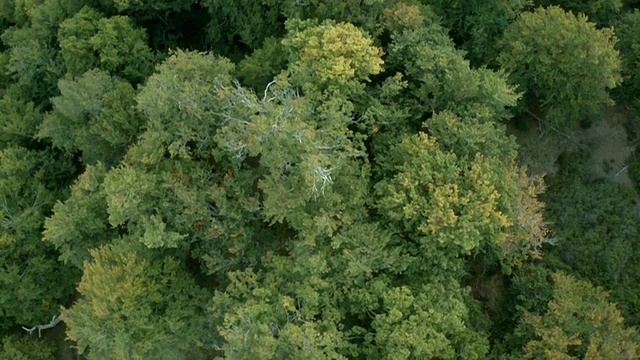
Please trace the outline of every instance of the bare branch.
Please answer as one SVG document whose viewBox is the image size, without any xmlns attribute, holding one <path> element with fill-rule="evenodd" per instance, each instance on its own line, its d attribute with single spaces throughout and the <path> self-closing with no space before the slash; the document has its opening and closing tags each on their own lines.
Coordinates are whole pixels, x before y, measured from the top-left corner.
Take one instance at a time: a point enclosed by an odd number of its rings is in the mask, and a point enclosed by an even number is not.
<svg viewBox="0 0 640 360">
<path fill-rule="evenodd" d="M 40 338 L 41 336 L 41 330 L 44 330 L 49 329 L 54 327 L 63 320 L 61 317 L 57 316 L 54 315 L 52 319 L 49 324 L 38 325 L 31 328 L 27 328 L 23 326 L 22 328 L 30 334 L 34 333 L 33 332 L 33 331 L 38 330 L 38 334 Z"/>
<path fill-rule="evenodd" d="M 313 182 L 311 190 L 312 194 L 317 198 L 318 193 L 324 194 L 325 189 L 327 185 L 334 183 L 331 177 L 331 170 L 324 167 L 318 166 L 313 169 Z M 318 182 L 321 182 L 320 189 L 318 189 Z"/>
<path fill-rule="evenodd" d="M 268 83 L 264 91 L 264 95 L 262 101 L 265 102 L 267 98 L 268 91 L 270 86 L 275 84 L 276 82 L 276 80 L 273 80 L 269 83 Z"/>
<path fill-rule="evenodd" d="M 614 176 L 615 177 L 619 176 L 621 173 L 628 169 L 629 165 L 627 165 L 625 166 L 617 172 Z"/>
</svg>

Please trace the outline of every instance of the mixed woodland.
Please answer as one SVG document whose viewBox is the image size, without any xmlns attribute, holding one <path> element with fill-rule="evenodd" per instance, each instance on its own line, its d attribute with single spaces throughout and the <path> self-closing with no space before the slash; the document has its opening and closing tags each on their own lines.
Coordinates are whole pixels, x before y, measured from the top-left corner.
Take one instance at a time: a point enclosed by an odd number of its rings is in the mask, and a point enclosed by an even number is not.
<svg viewBox="0 0 640 360">
<path fill-rule="evenodd" d="M 640 153 L 631 153 L 623 170 L 633 184 L 625 186 L 598 172 L 587 148 L 579 147 L 558 155 L 553 174 L 536 173 L 524 164 L 515 132 L 534 125 L 542 137 L 557 137 L 607 121 L 611 106 L 626 109 L 630 138 L 640 130 L 640 4 L 633 0 L 0 0 L 0 359 L 393 359 L 640 359 L 640 204 Z"/>
</svg>

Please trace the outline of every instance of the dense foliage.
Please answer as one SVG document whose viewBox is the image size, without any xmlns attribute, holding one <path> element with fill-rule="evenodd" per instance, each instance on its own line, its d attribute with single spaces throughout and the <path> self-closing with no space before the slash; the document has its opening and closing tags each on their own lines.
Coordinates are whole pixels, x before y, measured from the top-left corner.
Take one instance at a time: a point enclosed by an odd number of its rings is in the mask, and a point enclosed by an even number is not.
<svg viewBox="0 0 640 360">
<path fill-rule="evenodd" d="M 524 13 L 506 29 L 501 41 L 503 48 L 498 61 L 525 93 L 523 106 L 536 106 L 540 108 L 549 126 L 554 127 L 566 127 L 571 126 L 588 116 L 599 112 L 604 104 L 609 105 L 614 104 L 606 90 L 614 88 L 621 83 L 621 64 L 618 52 L 613 46 L 617 40 L 612 28 L 597 29 L 594 23 L 589 22 L 584 14 L 575 15 L 558 7 L 552 6 L 547 8 L 538 8 L 533 12 Z"/>
<path fill-rule="evenodd" d="M 472 2 L 367 0 L 243 1 L 0 0 L 0 325 L 0 359 L 54 358 L 54 344 L 35 335 L 50 331 L 59 315 L 79 357 L 90 359 L 166 359 L 226 357 L 240 359 L 336 359 L 635 358 L 638 353 L 639 292 L 637 224 L 631 193 L 588 173 L 585 161 L 561 159 L 560 172 L 546 182 L 518 164 L 516 138 L 507 135 L 505 123 L 525 109 L 545 117 L 549 125 L 569 127 L 611 102 L 608 92 L 624 79 L 632 79 L 626 94 L 635 89 L 635 13 L 619 14 L 619 2 L 560 2 L 568 10 L 588 12 L 602 24 L 625 23 L 618 52 L 613 28 L 599 28 L 586 17 L 554 7 L 532 9 L 531 1 Z"/>
</svg>

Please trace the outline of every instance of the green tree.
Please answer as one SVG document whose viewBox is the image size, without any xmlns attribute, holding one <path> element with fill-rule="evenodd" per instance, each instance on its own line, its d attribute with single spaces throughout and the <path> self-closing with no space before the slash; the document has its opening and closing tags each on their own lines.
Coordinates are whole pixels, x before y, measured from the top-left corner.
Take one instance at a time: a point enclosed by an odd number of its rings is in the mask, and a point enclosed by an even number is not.
<svg viewBox="0 0 640 360">
<path fill-rule="evenodd" d="M 59 201 L 53 206 L 53 214 L 45 219 L 42 239 L 53 244 L 60 254 L 59 260 L 66 264 L 70 264 L 82 270 L 83 262 L 90 259 L 89 250 L 103 244 L 110 242 L 116 235 L 114 229 L 109 227 L 106 201 L 103 186 L 103 182 L 106 170 L 104 165 L 99 164 L 95 166 L 88 165 L 83 174 L 81 174 L 71 188 L 71 196 L 63 202 Z"/>
<path fill-rule="evenodd" d="M 90 69 L 97 68 L 122 77 L 134 83 L 139 83 L 150 75 L 153 68 L 154 56 L 147 44 L 148 37 L 144 29 L 136 27 L 132 20 L 125 16 L 114 16 L 108 18 L 98 11 L 89 7 L 85 7 L 76 14 L 63 22 L 57 35 L 60 46 L 60 54 L 64 62 L 68 74 L 74 77 L 79 76 Z"/>
<path fill-rule="evenodd" d="M 384 67 L 387 72 L 387 81 L 397 82 L 393 78 L 398 77 L 404 81 L 393 86 L 401 85 L 401 89 L 395 89 L 396 93 L 391 101 L 398 103 L 410 111 L 409 120 L 414 132 L 434 113 L 449 110 L 460 116 L 478 117 L 488 121 L 511 118 L 511 113 L 507 108 L 514 106 L 519 98 L 514 88 L 506 83 L 504 74 L 483 68 L 471 69 L 468 61 L 464 59 L 464 52 L 456 49 L 445 28 L 441 26 L 435 13 L 428 7 L 400 5 L 397 11 L 412 15 L 399 22 L 390 11 L 385 22 L 391 33 L 391 42 L 387 47 Z"/>
<path fill-rule="evenodd" d="M 266 4 L 271 7 L 279 8 L 284 17 L 289 20 L 295 19 L 324 21 L 331 20 L 337 22 L 344 22 L 352 24 L 375 37 L 378 37 L 384 31 L 380 26 L 380 20 L 385 9 L 394 5 L 395 1 L 385 0 L 367 0 L 363 1 L 357 0 L 314 0 L 303 2 L 295 2 L 279 0 L 265 0 Z"/>
<path fill-rule="evenodd" d="M 393 149 L 392 156 L 388 161 L 395 163 L 395 176 L 376 184 L 379 209 L 392 224 L 407 235 L 415 245 L 422 263 L 431 264 L 426 268 L 435 271 L 442 270 L 453 273 L 459 273 L 462 263 L 456 259 L 480 247 L 482 241 L 503 241 L 501 230 L 509 224 L 508 216 L 500 211 L 498 201 L 498 191 L 491 182 L 490 173 L 486 171 L 487 161 L 482 155 L 476 154 L 472 159 L 459 161 L 455 153 L 441 150 L 437 140 L 424 133 L 417 135 L 409 136 Z"/>
<path fill-rule="evenodd" d="M 6 67 L 7 73 L 19 89 L 20 98 L 26 101 L 33 101 L 38 109 L 48 106 L 48 98 L 57 93 L 56 85 L 58 80 L 64 73 L 64 67 L 58 56 L 58 50 L 56 44 L 56 35 L 62 22 L 77 12 L 84 5 L 84 0 L 71 1 L 59 0 L 47 0 L 43 1 L 19 1 L 15 2 L 14 20 L 17 24 L 3 32 L 1 36 L 3 44 L 8 48 L 6 52 L 10 58 Z"/>
<path fill-rule="evenodd" d="M 139 142 L 131 148 L 128 159 L 148 164 L 155 164 L 163 159 L 168 150 L 169 156 L 190 160 L 203 160 L 216 154 L 213 138 L 220 124 L 217 121 L 217 115 L 224 102 L 218 94 L 227 88 L 231 91 L 233 80 L 230 74 L 235 66 L 226 59 L 208 53 L 194 52 L 186 52 L 178 50 L 156 67 L 156 73 L 148 79 L 137 97 L 137 108 L 147 119 L 146 131 L 142 134 Z"/>
<path fill-rule="evenodd" d="M 30 146 L 38 127 L 42 121 L 42 114 L 36 110 L 32 101 L 26 102 L 18 97 L 20 95 L 12 93 L 17 89 L 14 87 L 7 89 L 4 96 L 0 100 L 0 146 L 3 148 L 13 145 Z"/>
<path fill-rule="evenodd" d="M 57 81 L 64 73 L 63 67 L 56 59 L 56 50 L 48 41 L 37 39 L 34 29 L 26 28 L 12 28 L 2 33 L 2 42 L 9 47 L 8 51 L 9 59 L 6 66 L 7 74 L 15 85 L 16 89 L 15 94 L 19 94 L 20 98 L 27 102 L 33 101 L 39 109 L 48 106 L 48 99 L 57 92 L 56 85 Z"/>
<path fill-rule="evenodd" d="M 638 39 L 638 34 L 640 34 L 640 10 L 636 9 L 621 16 L 615 25 L 616 34 L 620 41 L 616 44 L 621 56 L 622 64 L 622 75 L 624 79 L 622 86 L 617 89 L 617 93 L 623 101 L 640 109 L 640 97 L 637 95 L 640 90 L 640 76 L 638 75 L 640 71 L 640 43 Z"/>
<path fill-rule="evenodd" d="M 242 84 L 258 92 L 266 87 L 273 79 L 279 73 L 287 67 L 287 55 L 281 42 L 281 39 L 271 37 L 266 39 L 261 47 L 254 50 L 251 54 L 240 61 L 233 75 L 240 80 Z"/>
<path fill-rule="evenodd" d="M 291 74 L 291 84 L 299 87 L 308 92 L 313 88 L 322 91 L 332 88 L 347 88 L 360 83 L 369 81 L 369 76 L 379 74 L 382 70 L 382 49 L 373 46 L 372 39 L 356 27 L 348 23 L 335 23 L 331 21 L 326 21 L 321 24 L 317 24 L 311 21 L 300 21 L 292 20 L 287 23 L 288 35 L 282 43 L 286 51 L 290 53 L 288 70 Z"/>
<path fill-rule="evenodd" d="M 616 19 L 618 17 L 623 6 L 623 0 L 536 0 L 535 3 L 539 6 L 543 6 L 556 5 L 561 7 L 567 11 L 571 11 L 575 14 L 582 13 L 588 16 L 590 21 L 597 23 L 600 26 L 610 26 Z"/>
<path fill-rule="evenodd" d="M 13 335 L 2 338 L 2 345 L 0 348 L 0 360 L 30 360 L 34 359 L 45 360 L 55 360 L 54 352 L 55 350 L 55 345 L 49 340 L 36 339 L 21 335 Z"/>
<path fill-rule="evenodd" d="M 526 314 L 523 320 L 523 325 L 532 328 L 534 336 L 524 347 L 524 358 L 531 359 L 546 358 L 569 359 L 629 359 L 636 358 L 640 343 L 635 329 L 624 327 L 621 313 L 614 304 L 608 302 L 608 294 L 600 288 L 596 288 L 587 281 L 583 281 L 562 273 L 556 273 L 552 275 L 554 283 L 552 299 L 548 304 L 548 311 L 543 314 Z"/>
<path fill-rule="evenodd" d="M 229 272 L 228 286 L 216 293 L 211 311 L 226 342 L 223 347 L 227 356 L 277 358 L 299 353 L 306 340 L 310 356 L 318 358 L 432 357 L 451 358 L 483 358 L 489 347 L 477 306 L 459 282 L 466 272 L 465 256 L 481 252 L 490 253 L 494 264 L 508 247 L 526 246 L 525 236 L 512 245 L 513 227 L 523 226 L 515 218 L 525 212 L 539 219 L 540 206 L 517 201 L 519 195 L 531 200 L 538 191 L 515 167 L 515 143 L 504 135 L 504 126 L 497 121 L 507 116 L 506 106 L 515 104 L 517 96 L 501 75 L 488 70 L 472 71 L 441 27 L 428 21 L 432 13 L 423 13 L 419 7 L 406 7 L 387 15 L 386 25 L 394 29 L 385 67 L 404 72 L 391 77 L 381 73 L 382 84 L 367 87 L 367 78 L 381 67 L 379 51 L 358 32 L 334 23 L 291 22 L 285 42 L 293 66 L 283 72 L 258 96 L 238 86 L 220 94 L 230 99 L 222 114 L 226 121 L 216 135 L 217 145 L 246 166 L 234 168 L 234 179 L 251 169 L 256 175 L 258 214 L 272 224 L 282 223 L 288 231 L 276 233 L 276 246 L 264 252 L 247 268 Z M 354 42 L 335 43 L 338 52 L 320 41 L 337 31 Z M 362 140 L 367 137 L 351 129 L 366 131 L 375 147 L 367 148 Z M 266 236 L 259 237 L 266 250 L 271 244 Z M 254 234 L 240 234 L 238 242 Z M 414 14 L 410 17 L 393 16 L 397 13 Z"/>
<path fill-rule="evenodd" d="M 621 83 L 621 64 L 618 51 L 613 47 L 617 40 L 611 28 L 597 29 L 594 23 L 589 23 L 585 15 L 568 13 L 555 6 L 545 8 L 538 8 L 533 12 L 522 13 L 515 22 L 507 28 L 501 41 L 502 51 L 498 59 L 503 69 L 510 73 L 511 80 L 525 92 L 523 107 L 539 107 L 549 127 L 570 127 L 587 116 L 598 113 L 604 105 L 613 105 L 606 89 L 613 89 Z"/>
<path fill-rule="evenodd" d="M 595 166 L 586 154 L 567 153 L 562 155 L 559 160 L 560 173 L 548 180 L 550 188 L 543 198 L 547 205 L 545 218 L 552 223 L 548 226 L 558 240 L 546 257 L 551 263 L 556 259 L 569 266 L 575 274 L 611 291 L 612 299 L 617 302 L 628 323 L 636 325 L 640 322 L 640 290 L 637 285 L 640 270 L 635 259 L 639 255 L 640 247 L 635 240 L 640 235 L 637 227 L 638 215 L 634 208 L 635 204 L 634 195 L 630 190 L 592 173 Z"/>
<path fill-rule="evenodd" d="M 70 153 L 80 152 L 84 163 L 92 165 L 101 162 L 108 166 L 113 166 L 119 161 L 138 134 L 143 123 L 143 119 L 135 110 L 135 91 L 129 83 L 114 77 L 103 71 L 97 70 L 90 70 L 73 80 L 67 79 L 61 79 L 58 85 L 61 95 L 51 99 L 54 110 L 46 114 L 37 134 L 38 138 L 45 138 L 50 140 L 53 146 L 63 149 Z"/>
<path fill-rule="evenodd" d="M 77 290 L 84 296 L 68 309 L 62 309 L 62 317 L 67 327 L 67 337 L 77 343 L 79 354 L 88 353 L 88 359 L 174 359 L 185 358 L 188 350 L 196 347 L 211 346 L 213 333 L 207 324 L 204 305 L 208 300 L 207 292 L 198 286 L 178 261 L 170 257 L 162 259 L 145 259 L 141 251 L 133 252 L 115 244 L 91 250 L 92 261 L 85 261 L 83 275 Z"/>
<path fill-rule="evenodd" d="M 207 37 L 209 42 L 215 45 L 217 50 L 222 53 L 229 53 L 235 48 L 247 48 L 255 50 L 262 46 L 264 40 L 269 37 L 280 37 L 284 32 L 284 27 L 280 15 L 279 6 L 272 6 L 265 1 L 245 0 L 230 2 L 222 0 L 201 0 L 202 4 L 210 14 L 211 20 L 207 28 Z"/>
<path fill-rule="evenodd" d="M 52 247 L 42 242 L 40 234 L 42 223 L 56 200 L 64 196 L 68 179 L 74 170 L 67 158 L 60 157 L 49 151 L 38 152 L 16 147 L 0 150 L 0 265 L 0 313 L 2 317 L 0 329 L 6 329 L 18 325 L 31 326 L 47 322 L 56 313 L 58 304 L 66 301 L 73 291 L 73 284 L 78 274 L 57 262 L 58 255 Z"/>
<path fill-rule="evenodd" d="M 478 67 L 483 65 L 496 66 L 496 59 L 500 51 L 498 42 L 507 26 L 514 22 L 519 14 L 527 9 L 532 4 L 532 0 L 502 0 L 489 2 L 480 0 L 464 1 L 433 0 L 424 2 L 431 6 L 436 13 L 441 17 L 443 26 L 450 30 L 450 34 L 453 39 L 461 48 L 467 52 L 467 56 L 473 65 Z"/>
</svg>

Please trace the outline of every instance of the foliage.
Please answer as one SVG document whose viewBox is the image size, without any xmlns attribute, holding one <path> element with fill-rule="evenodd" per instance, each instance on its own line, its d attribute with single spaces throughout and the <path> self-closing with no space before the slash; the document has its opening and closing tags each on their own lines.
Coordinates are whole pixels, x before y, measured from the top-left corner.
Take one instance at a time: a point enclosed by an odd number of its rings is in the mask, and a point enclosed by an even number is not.
<svg viewBox="0 0 640 360">
<path fill-rule="evenodd" d="M 85 262 L 83 276 L 77 290 L 84 296 L 70 308 L 62 311 L 62 316 L 67 326 L 67 336 L 77 343 L 79 354 L 85 353 L 89 347 L 88 358 L 93 359 L 147 359 L 175 359 L 183 357 L 188 349 L 202 346 L 210 341 L 211 334 L 208 330 L 202 307 L 208 294 L 194 282 L 178 261 L 169 257 L 162 259 L 147 259 L 133 252 L 115 250 L 111 247 L 102 247 L 90 251 L 93 260 Z"/>
<path fill-rule="evenodd" d="M 54 109 L 45 116 L 38 133 L 38 138 L 48 138 L 54 146 L 71 153 L 81 151 L 83 163 L 94 165 L 99 161 L 108 166 L 113 166 L 118 162 L 137 135 L 144 122 L 134 109 L 135 103 L 135 91 L 129 83 L 109 75 L 105 72 L 98 70 L 90 70 L 74 80 L 63 79 L 58 82 L 61 95 L 51 99 Z"/>
<path fill-rule="evenodd" d="M 214 0 L 0 0 L 0 333 L 7 336 L 0 356 L 47 358 L 49 345 L 28 343 L 20 326 L 38 326 L 59 314 L 79 355 L 93 359 L 177 359 L 190 357 L 352 359 L 467 359 L 540 357 L 543 350 L 558 347 L 557 355 L 615 357 L 616 351 L 587 355 L 606 348 L 605 331 L 618 337 L 621 350 L 636 341 L 633 332 L 622 327 L 621 312 L 630 324 L 637 323 L 636 218 L 629 194 L 591 176 L 578 161 L 562 159 L 560 174 L 545 180 L 518 166 L 516 138 L 507 135 L 506 124 L 521 96 L 508 77 L 525 92 L 525 104 L 560 120 L 559 106 L 581 118 L 609 100 L 605 90 L 620 83 L 612 29 L 597 30 L 593 24 L 553 7 L 518 16 L 530 3 L 525 0 L 482 2 L 395 0 L 242 0 L 233 2 Z M 571 277 L 551 277 L 558 269 L 610 288 L 621 313 L 610 306 L 601 291 Z M 544 90 L 516 78 L 530 70 L 554 78 Z M 626 43 L 620 49 L 633 48 L 633 18 L 624 19 Z M 627 71 L 633 71 L 633 51 L 625 50 Z M 563 76 L 581 77 L 574 90 Z M 504 68 L 494 71 L 501 47 Z"/>
<path fill-rule="evenodd" d="M 385 247 L 393 246 L 390 238 L 374 226 L 358 226 L 357 230 L 339 230 L 330 248 L 316 241 L 325 251 L 304 260 L 302 256 L 310 247 L 304 244 L 296 245 L 289 257 L 271 255 L 264 261 L 268 271 L 258 273 L 250 270 L 230 274 L 231 282 L 225 292 L 216 293 L 212 311 L 225 311 L 220 331 L 227 341 L 224 347 L 227 356 L 233 354 L 241 358 L 278 358 L 290 356 L 306 351 L 312 358 L 363 358 L 390 357 L 402 359 L 417 357 L 437 357 L 452 358 L 456 352 L 467 358 L 481 358 L 488 348 L 482 332 L 471 330 L 467 293 L 464 289 L 452 289 L 451 279 L 431 280 L 423 286 L 390 286 L 390 279 L 381 272 L 390 275 L 403 267 L 401 258 L 396 250 L 385 251 Z"/>
<path fill-rule="evenodd" d="M 238 65 L 234 73 L 234 77 L 241 81 L 241 83 L 257 92 L 263 90 L 273 79 L 279 73 L 286 68 L 287 62 L 287 56 L 280 39 L 274 38 L 267 38 L 261 47 L 255 50 L 251 55 L 244 58 Z"/>
<path fill-rule="evenodd" d="M 60 54 L 64 62 L 68 74 L 73 77 L 79 76 L 92 68 L 97 68 L 122 77 L 134 83 L 138 83 L 150 75 L 154 58 L 147 44 L 147 35 L 143 29 L 137 28 L 127 16 L 115 16 L 107 18 L 96 10 L 89 7 L 85 7 L 76 14 L 63 22 L 58 33 L 58 39 L 60 46 Z"/>
<path fill-rule="evenodd" d="M 356 27 L 348 23 L 340 23 L 336 24 L 328 20 L 318 25 L 311 22 L 291 21 L 287 23 L 288 36 L 282 42 L 285 49 L 289 54 L 289 70 L 292 74 L 292 85 L 301 87 L 306 91 L 310 91 L 309 85 L 321 91 L 333 87 L 342 88 L 354 83 L 369 81 L 369 75 L 375 75 L 382 71 L 382 50 L 372 46 L 372 40 Z"/>
<path fill-rule="evenodd" d="M 455 154 L 441 151 L 436 140 L 421 132 L 419 135 L 407 138 L 395 149 L 390 160 L 397 164 L 397 176 L 377 184 L 378 206 L 397 227 L 403 231 L 407 231 L 419 247 L 419 252 L 430 267 L 442 269 L 455 273 L 456 269 L 451 267 L 459 256 L 469 254 L 471 250 L 479 247 L 484 239 L 499 242 L 504 241 L 500 230 L 509 224 L 508 217 L 499 210 L 497 191 L 490 183 L 487 172 L 482 170 L 487 164 L 482 155 L 476 155 L 466 167 L 461 166 Z M 468 228 L 475 228 L 471 233 Z"/>
<path fill-rule="evenodd" d="M 640 189 L 640 161 L 638 158 L 639 155 L 637 149 L 630 157 L 628 161 L 629 162 L 628 173 L 629 178 L 632 180 L 636 189 Z"/>
<path fill-rule="evenodd" d="M 544 314 L 527 314 L 523 320 L 523 324 L 532 328 L 535 334 L 534 338 L 527 343 L 524 349 L 524 358 L 531 359 L 544 358 L 583 359 L 594 359 L 635 358 L 640 344 L 637 333 L 631 328 L 624 328 L 622 315 L 614 304 L 608 302 L 606 293 L 600 288 L 596 288 L 588 282 L 576 279 L 572 276 L 561 273 L 556 273 L 552 275 L 554 283 L 553 297 L 548 306 L 548 311 Z"/>
<path fill-rule="evenodd" d="M 407 84 L 402 86 L 405 91 L 399 92 L 404 96 L 396 96 L 393 100 L 410 109 L 414 124 L 420 126 L 432 113 L 449 110 L 461 116 L 477 117 L 486 120 L 505 119 L 512 116 L 507 108 L 515 105 L 518 99 L 515 89 L 506 83 L 504 74 L 483 68 L 475 70 L 470 68 L 468 61 L 464 59 L 464 53 L 456 48 L 443 27 L 438 24 L 437 17 L 429 8 L 420 8 L 422 25 L 418 17 L 411 26 L 397 24 L 391 30 L 391 42 L 388 47 L 385 59 L 385 67 L 391 76 L 397 72 Z"/>
<path fill-rule="evenodd" d="M 380 18 L 384 10 L 397 4 L 398 2 L 390 0 L 320 0 L 300 1 L 266 0 L 265 3 L 272 7 L 280 8 L 280 11 L 286 19 L 296 19 L 309 20 L 314 19 L 319 21 L 332 20 L 338 22 L 344 22 L 353 24 L 364 31 L 375 36 L 380 35 L 383 29 L 380 26 Z"/>
<path fill-rule="evenodd" d="M 147 119 L 146 131 L 142 134 L 139 142 L 130 149 L 129 159 L 139 161 L 146 164 L 155 164 L 163 158 L 167 149 L 171 157 L 202 159 L 212 155 L 213 145 L 212 138 L 218 126 L 215 122 L 216 111 L 221 102 L 220 96 L 216 96 L 215 89 L 223 89 L 231 86 L 232 80 L 230 73 L 234 67 L 228 60 L 205 53 L 178 51 L 157 67 L 156 73 L 149 78 L 137 97 L 137 108 Z M 196 142 L 200 145 L 194 148 L 188 144 Z"/>
<path fill-rule="evenodd" d="M 0 100 L 0 143 L 2 148 L 14 145 L 28 146 L 42 120 L 42 114 L 37 111 L 34 107 L 34 103 L 30 101 L 28 103 L 18 98 L 9 90 Z"/>
<path fill-rule="evenodd" d="M 56 51 L 49 43 L 34 37 L 33 30 L 28 28 L 11 28 L 2 34 L 2 42 L 10 48 L 8 52 L 9 60 L 5 68 L 7 74 L 15 84 L 21 99 L 34 102 L 37 107 L 46 107 L 48 103 L 48 98 L 56 94 L 56 82 L 63 74 L 63 69 L 56 57 Z"/>
<path fill-rule="evenodd" d="M 53 214 L 45 219 L 42 239 L 53 244 L 60 253 L 59 260 L 66 264 L 68 263 L 81 269 L 84 261 L 89 260 L 89 250 L 110 241 L 115 235 L 113 231 L 108 225 L 108 217 L 105 197 L 102 185 L 106 171 L 102 163 L 95 166 L 88 166 L 71 187 L 71 196 L 63 202 L 59 201 L 53 206 Z"/>
<path fill-rule="evenodd" d="M 498 58 L 499 63 L 510 75 L 511 80 L 526 92 L 524 107 L 540 107 L 548 126 L 555 127 L 571 127 L 585 117 L 599 112 L 602 106 L 614 104 L 607 91 L 619 85 L 622 80 L 620 75 L 621 65 L 618 51 L 613 48 L 617 40 L 611 28 L 597 29 L 594 24 L 587 21 L 587 17 L 581 14 L 575 15 L 564 11 L 558 7 L 553 6 L 546 8 L 538 8 L 533 12 L 522 13 L 515 22 L 507 28 L 501 41 L 502 51 Z"/>
<path fill-rule="evenodd" d="M 0 348 L 0 360 L 31 360 L 35 359 L 42 360 L 54 360 L 55 358 L 54 354 L 55 348 L 54 344 L 50 341 L 45 339 L 37 339 L 19 335 L 13 335 L 2 338 L 2 345 Z"/>
<path fill-rule="evenodd" d="M 551 222 L 550 229 L 558 240 L 555 246 L 550 249 L 551 255 L 570 266 L 576 274 L 588 279 L 596 285 L 609 289 L 629 323 L 637 325 L 640 294 L 637 286 L 639 270 L 635 258 L 639 255 L 640 248 L 635 240 L 638 236 L 638 215 L 634 209 L 635 203 L 629 191 L 605 179 L 598 179 L 588 170 L 593 166 L 589 159 L 575 154 L 565 154 L 560 159 L 561 175 L 549 180 L 549 189 L 543 198 L 547 204 L 546 219 Z"/>
<path fill-rule="evenodd" d="M 158 13 L 187 10 L 190 6 L 192 1 L 186 0 L 157 0 L 153 1 L 133 0 L 98 0 L 103 7 L 114 8 L 119 12 L 132 13 L 142 17 L 144 19 Z"/>
<path fill-rule="evenodd" d="M 426 285 L 413 294 L 411 290 L 405 287 L 395 288 L 383 295 L 383 305 L 386 309 L 386 314 L 378 315 L 371 325 L 376 330 L 375 341 L 377 345 L 377 349 L 367 355 L 379 354 L 387 358 L 407 359 L 412 358 L 452 358 L 461 357 L 467 359 L 482 359 L 486 353 L 488 345 L 484 334 L 468 329 L 465 319 L 468 315 L 468 310 L 464 302 L 464 292 L 459 290 L 445 289 L 447 283 Z"/>
<path fill-rule="evenodd" d="M 482 0 L 464 1 L 432 0 L 434 1 L 426 1 L 442 19 L 442 24 L 448 29 L 453 40 L 463 49 L 467 52 L 467 56 L 475 66 L 488 65 L 495 66 L 496 59 L 500 51 L 498 42 L 507 26 L 514 22 L 519 14 L 532 5 L 532 0 L 504 0 L 487 2 Z"/>
<path fill-rule="evenodd" d="M 37 152 L 18 147 L 13 147 L 0 150 L 0 215 L 1 219 L 0 238 L 0 279 L 0 313 L 2 317 L 0 329 L 4 330 L 19 324 L 29 326 L 45 322 L 56 313 L 57 305 L 67 300 L 72 292 L 76 272 L 63 266 L 56 261 L 57 255 L 50 246 L 41 242 L 40 233 L 42 223 L 55 201 L 64 195 L 65 179 L 74 171 L 67 159 L 55 156 L 52 152 Z"/>
<path fill-rule="evenodd" d="M 64 68 L 58 56 L 57 45 L 55 39 L 61 23 L 80 9 L 84 4 L 84 0 L 45 0 L 43 1 L 17 1 L 15 5 L 14 20 L 17 24 L 3 32 L 1 37 L 3 44 L 7 47 L 9 58 L 6 68 L 8 74 L 20 90 L 20 97 L 28 101 L 34 101 L 36 107 L 47 106 L 49 97 L 56 94 L 56 82 L 64 73 Z"/>
<path fill-rule="evenodd" d="M 616 44 L 617 48 L 620 52 L 622 63 L 622 74 L 624 81 L 622 85 L 617 92 L 620 98 L 636 108 L 640 108 L 640 99 L 637 95 L 640 90 L 640 78 L 638 74 L 640 70 L 640 43 L 638 39 L 638 34 L 640 34 L 640 10 L 636 9 L 621 16 L 615 26 L 616 32 L 616 36 L 621 40 Z"/>
<path fill-rule="evenodd" d="M 207 35 L 209 42 L 227 51 L 230 46 L 238 41 L 252 49 L 256 49 L 260 47 L 265 39 L 269 37 L 280 37 L 283 33 L 283 26 L 278 6 L 272 6 L 265 1 L 245 0 L 229 2 L 224 0 L 202 0 L 201 2 L 211 16 L 211 21 L 208 26 Z"/>
<path fill-rule="evenodd" d="M 479 248 L 484 235 L 499 243 L 509 219 L 498 210 L 497 192 L 490 184 L 497 156 L 512 160 L 516 153 L 499 150 L 510 142 L 474 142 L 478 131 L 502 139 L 504 128 L 492 122 L 493 113 L 476 121 L 459 119 L 449 113 L 433 119 L 433 132 L 443 139 L 441 145 L 425 135 L 413 135 L 407 130 L 404 142 L 393 149 L 391 157 L 379 165 L 392 174 L 375 186 L 375 207 L 370 215 L 366 210 L 368 167 L 356 135 L 347 130 L 355 107 L 348 98 L 362 96 L 361 83 L 371 71 L 371 66 L 354 67 L 350 76 L 327 76 L 323 79 L 312 73 L 301 79 L 296 65 L 294 72 L 278 76 L 261 99 L 239 87 L 228 92 L 236 105 L 227 107 L 225 125 L 217 134 L 218 143 L 242 161 L 251 162 L 254 173 L 263 174 L 257 182 L 262 208 L 258 215 L 273 223 L 284 222 L 290 229 L 280 241 L 282 245 L 262 255 L 254 267 L 230 273 L 230 284 L 215 296 L 213 310 L 218 314 L 221 334 L 227 341 L 224 348 L 229 356 L 275 358 L 300 351 L 300 343 L 292 334 L 300 334 L 307 340 L 312 356 L 338 358 L 353 356 L 370 357 L 396 350 L 399 358 L 430 356 L 451 357 L 457 348 L 470 358 L 481 358 L 487 351 L 485 333 L 471 329 L 474 324 L 470 315 L 473 305 L 455 279 L 463 273 L 461 256 Z M 327 34 L 339 30 L 357 39 L 362 37 L 346 27 L 329 24 L 315 25 L 308 22 L 299 35 L 306 47 L 291 42 L 292 62 L 301 61 L 308 47 L 319 53 L 325 48 L 314 44 Z M 460 60 L 477 84 L 477 100 L 492 91 L 496 112 L 503 113 L 498 101 L 515 102 L 516 97 L 502 79 L 489 72 L 474 73 Z M 349 64 L 370 64 L 376 52 L 365 42 L 359 51 L 339 51 L 340 61 Z M 316 56 L 308 60 L 323 60 L 309 66 L 325 70 L 333 58 Z M 381 236 L 370 221 L 378 218 L 390 234 Z M 452 210 L 446 207 L 462 209 L 460 222 L 447 216 Z M 460 113 L 469 114 L 475 107 L 461 103 Z M 430 44 L 416 35 L 413 39 L 427 49 Z M 469 143 L 468 149 L 455 143 L 458 137 Z M 305 90 L 301 95 L 289 87 L 297 84 Z M 428 187 L 430 176 L 434 184 L 441 180 L 441 187 Z M 448 310 L 433 314 L 427 309 L 444 308 Z M 355 335 L 352 341 L 345 340 L 345 333 Z M 442 300 L 458 299 L 444 307 Z M 378 131 L 381 135 L 390 130 L 381 127 Z M 407 302 L 397 303 L 396 298 L 407 298 Z M 244 171 L 239 167 L 233 178 Z M 402 192 L 416 197 L 398 196 Z M 449 40 L 440 46 L 452 46 Z M 506 89 L 506 95 L 495 89 Z M 336 331 L 346 325 L 345 332 Z"/>
<path fill-rule="evenodd" d="M 571 11 L 575 14 L 582 13 L 588 16 L 590 21 L 597 23 L 600 26 L 609 26 L 618 17 L 623 5 L 623 0 L 536 0 L 536 5 L 541 6 L 558 5 L 567 11 Z"/>
</svg>

